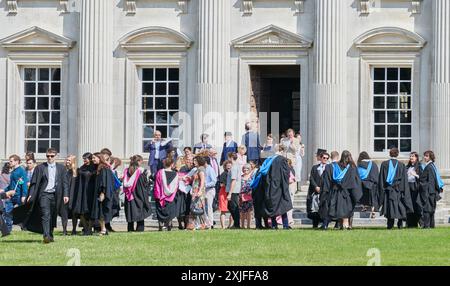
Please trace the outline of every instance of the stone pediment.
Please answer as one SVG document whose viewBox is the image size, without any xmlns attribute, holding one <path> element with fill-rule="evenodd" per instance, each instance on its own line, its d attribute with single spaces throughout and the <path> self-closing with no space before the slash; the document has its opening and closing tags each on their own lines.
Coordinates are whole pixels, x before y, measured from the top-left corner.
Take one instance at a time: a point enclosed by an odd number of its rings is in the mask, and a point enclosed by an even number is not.
<svg viewBox="0 0 450 286">
<path fill-rule="evenodd" d="M 416 33 L 404 29 L 393 27 L 384 27 L 371 30 L 358 37 L 354 42 L 355 46 L 363 51 L 418 51 L 422 49 L 426 44 L 426 40 L 422 37 Z"/>
<path fill-rule="evenodd" d="M 180 51 L 187 50 L 192 44 L 192 40 L 187 36 L 181 33 L 171 29 L 163 27 L 145 27 L 147 28 L 142 28 L 129 33 L 119 40 L 119 45 L 124 49 L 128 51 Z"/>
<path fill-rule="evenodd" d="M 75 41 L 59 35 L 53 33 L 43 29 L 35 26 L 28 29 L 12 35 L 4 39 L 0 40 L 0 46 L 6 49 L 11 50 L 26 50 L 65 51 L 71 49 L 75 45 Z"/>
<path fill-rule="evenodd" d="M 232 41 L 232 46 L 237 49 L 309 49 L 312 45 L 312 41 L 309 40 L 297 34 L 273 25 L 271 25 L 261 29 L 239 38 Z"/>
</svg>

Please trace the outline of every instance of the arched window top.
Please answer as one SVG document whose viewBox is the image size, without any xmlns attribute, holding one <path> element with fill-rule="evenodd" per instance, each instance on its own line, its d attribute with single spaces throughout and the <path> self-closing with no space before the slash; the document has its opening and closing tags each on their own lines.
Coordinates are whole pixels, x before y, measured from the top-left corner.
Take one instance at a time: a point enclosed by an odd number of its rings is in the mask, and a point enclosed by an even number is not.
<svg viewBox="0 0 450 286">
<path fill-rule="evenodd" d="M 426 40 L 418 34 L 411 31 L 396 27 L 384 27 L 373 29 L 356 38 L 354 42 L 355 47 L 363 51 L 420 51 L 426 44 Z"/>
</svg>

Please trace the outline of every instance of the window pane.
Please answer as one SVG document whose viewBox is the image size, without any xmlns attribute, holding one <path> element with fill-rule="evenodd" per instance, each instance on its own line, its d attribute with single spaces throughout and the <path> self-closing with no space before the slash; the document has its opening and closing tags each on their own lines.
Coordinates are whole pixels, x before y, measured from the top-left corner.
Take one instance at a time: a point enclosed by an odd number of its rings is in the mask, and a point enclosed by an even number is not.
<svg viewBox="0 0 450 286">
<path fill-rule="evenodd" d="M 28 124 L 35 124 L 36 122 L 36 112 L 25 112 L 25 123 Z"/>
<path fill-rule="evenodd" d="M 50 142 L 49 140 L 39 140 L 38 143 L 38 153 L 46 153 L 47 149 L 49 148 Z"/>
<path fill-rule="evenodd" d="M 25 83 L 25 89 L 24 91 L 25 95 L 36 95 L 36 84 L 34 83 Z"/>
<path fill-rule="evenodd" d="M 385 93 L 385 83 L 383 82 L 379 83 L 377 82 L 375 83 L 374 84 L 374 94 L 377 95 L 384 95 Z"/>
<path fill-rule="evenodd" d="M 389 125 L 388 128 L 388 137 L 394 137 L 392 138 L 399 137 L 399 126 L 397 125 Z"/>
<path fill-rule="evenodd" d="M 162 138 L 167 138 L 167 126 L 156 126 L 156 130 L 159 130 L 161 132 L 162 136 Z"/>
<path fill-rule="evenodd" d="M 178 110 L 179 108 L 179 100 L 176 96 L 175 98 L 169 98 L 169 109 L 174 110 Z"/>
<path fill-rule="evenodd" d="M 374 148 L 375 152 L 382 152 L 386 149 L 385 147 L 386 143 L 385 145 L 385 140 L 374 140 Z"/>
<path fill-rule="evenodd" d="M 61 79 L 61 69 L 59 68 L 53 68 L 52 71 L 52 81 L 60 81 Z"/>
<path fill-rule="evenodd" d="M 400 109 L 411 109 L 411 97 L 409 96 L 400 96 Z"/>
<path fill-rule="evenodd" d="M 25 143 L 25 152 L 34 152 L 35 154 L 36 150 L 36 141 L 34 140 L 26 140 Z"/>
<path fill-rule="evenodd" d="M 144 126 L 143 129 L 143 138 L 153 138 L 153 128 L 150 126 Z"/>
<path fill-rule="evenodd" d="M 412 137 L 412 132 L 411 125 L 402 125 L 400 128 L 400 137 L 404 138 L 411 137 Z"/>
<path fill-rule="evenodd" d="M 145 112 L 143 113 L 144 117 L 143 115 L 143 120 L 144 124 L 153 124 L 154 122 L 154 112 Z"/>
<path fill-rule="evenodd" d="M 41 110 L 48 110 L 49 108 L 49 98 L 47 97 L 39 97 L 38 100 L 38 109 Z"/>
<path fill-rule="evenodd" d="M 404 94 L 411 95 L 411 83 L 407 82 L 401 82 L 400 85 L 400 94 Z"/>
<path fill-rule="evenodd" d="M 60 148 L 60 141 L 58 140 L 52 140 L 51 143 L 51 147 L 54 148 L 59 152 Z"/>
<path fill-rule="evenodd" d="M 24 80 L 27 81 L 35 81 L 36 79 L 36 69 L 32 68 L 26 68 L 24 71 Z"/>
<path fill-rule="evenodd" d="M 172 81 L 178 81 L 179 79 L 179 69 L 177 68 L 173 68 L 169 69 L 169 80 Z"/>
<path fill-rule="evenodd" d="M 178 125 L 179 119 L 179 112 L 169 112 L 170 124 Z"/>
<path fill-rule="evenodd" d="M 36 108 L 36 101 L 34 97 L 30 97 L 32 98 L 25 98 L 25 109 L 28 110 L 35 110 Z"/>
<path fill-rule="evenodd" d="M 398 68 L 388 68 L 387 71 L 387 80 L 398 80 L 399 78 Z"/>
<path fill-rule="evenodd" d="M 56 96 L 62 95 L 61 94 L 61 87 L 60 83 L 52 83 L 51 87 L 52 91 L 51 89 L 51 95 Z"/>
<path fill-rule="evenodd" d="M 142 109 L 144 110 L 148 110 L 153 109 L 153 97 L 143 97 L 142 100 Z"/>
<path fill-rule="evenodd" d="M 25 138 L 30 139 L 35 139 L 36 137 L 36 127 L 34 126 L 25 126 Z"/>
<path fill-rule="evenodd" d="M 411 152 L 412 150 L 412 141 L 408 139 L 409 140 L 400 140 L 400 152 Z"/>
<path fill-rule="evenodd" d="M 170 83 L 169 86 L 169 95 L 179 95 L 179 84 L 177 83 Z"/>
<path fill-rule="evenodd" d="M 142 94 L 145 95 L 153 95 L 153 83 L 143 83 L 142 88 Z"/>
<path fill-rule="evenodd" d="M 167 108 L 167 102 L 166 104 L 167 98 L 165 97 L 156 97 L 155 100 L 155 109 L 158 110 L 163 110 Z"/>
<path fill-rule="evenodd" d="M 39 126 L 38 129 L 38 138 L 44 138 L 42 139 L 50 138 L 50 130 L 49 126 Z"/>
<path fill-rule="evenodd" d="M 48 124 L 50 121 L 50 113 L 48 112 L 38 112 L 38 123 L 44 124 Z"/>
<path fill-rule="evenodd" d="M 42 81 L 49 81 L 49 69 L 45 68 L 45 69 L 40 68 L 42 69 L 39 69 L 39 80 Z"/>
<path fill-rule="evenodd" d="M 388 123 L 398 123 L 399 121 L 399 112 L 395 111 L 389 111 L 387 115 L 388 117 Z"/>
<path fill-rule="evenodd" d="M 156 123 L 159 124 L 164 124 L 168 122 L 167 119 L 168 121 L 168 116 L 167 112 L 156 112 Z"/>
<path fill-rule="evenodd" d="M 398 97 L 387 97 L 387 109 L 398 109 Z"/>
<path fill-rule="evenodd" d="M 397 94 L 398 94 L 398 82 L 388 82 L 387 85 L 387 94 L 392 94 L 390 95 Z"/>
<path fill-rule="evenodd" d="M 385 98 L 383 97 L 374 97 L 374 109 L 384 109 L 385 107 Z"/>
<path fill-rule="evenodd" d="M 154 80 L 153 75 L 153 71 L 155 70 L 151 69 L 143 69 L 143 80 L 146 81 L 152 81 Z"/>
<path fill-rule="evenodd" d="M 385 72 L 385 68 L 374 68 L 374 80 L 385 80 L 386 78 Z"/>
<path fill-rule="evenodd" d="M 155 92 L 156 95 L 167 95 L 167 84 L 165 83 L 156 83 L 156 87 Z"/>
<path fill-rule="evenodd" d="M 52 126 L 51 129 L 51 138 L 54 139 L 59 139 L 60 137 L 60 127 L 58 126 Z"/>
<path fill-rule="evenodd" d="M 49 95 L 49 84 L 47 83 L 38 83 L 38 95 Z"/>
<path fill-rule="evenodd" d="M 397 148 L 399 148 L 399 141 L 397 140 L 388 140 L 387 142 L 388 146 L 387 144 L 388 149 Z"/>
<path fill-rule="evenodd" d="M 386 112 L 384 111 L 376 111 L 375 114 L 374 122 L 377 123 L 385 123 L 386 121 Z"/>
<path fill-rule="evenodd" d="M 400 71 L 400 79 L 403 80 L 409 80 L 413 79 L 411 77 L 411 68 L 401 68 Z"/>
<path fill-rule="evenodd" d="M 156 80 L 159 81 L 163 81 L 167 80 L 167 69 L 163 68 L 165 69 L 156 69 Z"/>
<path fill-rule="evenodd" d="M 400 114 L 400 122 L 403 123 L 410 123 L 412 122 L 411 111 L 401 111 Z"/>
<path fill-rule="evenodd" d="M 60 112 L 52 112 L 52 124 L 60 124 Z"/>
<path fill-rule="evenodd" d="M 51 100 L 52 104 L 51 109 L 55 110 L 59 110 L 61 105 L 60 104 L 61 101 L 60 98 L 52 98 Z"/>
<path fill-rule="evenodd" d="M 375 128 L 374 132 L 374 136 L 377 138 L 385 138 L 386 136 L 386 129 L 385 125 L 376 125 Z"/>
</svg>

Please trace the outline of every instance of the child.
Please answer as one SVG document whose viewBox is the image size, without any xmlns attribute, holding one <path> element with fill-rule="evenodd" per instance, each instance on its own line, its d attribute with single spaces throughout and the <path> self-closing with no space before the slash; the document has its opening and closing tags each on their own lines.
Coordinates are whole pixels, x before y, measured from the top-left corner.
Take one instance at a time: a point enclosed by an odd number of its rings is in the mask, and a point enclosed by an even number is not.
<svg viewBox="0 0 450 286">
<path fill-rule="evenodd" d="M 241 228 L 244 229 L 247 222 L 247 228 L 250 229 L 251 219 L 252 219 L 253 203 L 251 190 L 250 186 L 251 182 L 251 165 L 246 163 L 242 169 L 243 174 L 241 182 L 240 204 L 239 208 L 240 212 Z"/>
</svg>

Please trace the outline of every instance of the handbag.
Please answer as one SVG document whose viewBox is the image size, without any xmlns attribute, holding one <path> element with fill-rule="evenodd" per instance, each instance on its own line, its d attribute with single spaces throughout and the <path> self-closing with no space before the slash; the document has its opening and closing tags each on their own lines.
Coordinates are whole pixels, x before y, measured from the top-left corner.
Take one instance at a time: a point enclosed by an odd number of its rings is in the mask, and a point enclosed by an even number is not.
<svg viewBox="0 0 450 286">
<path fill-rule="evenodd" d="M 195 216 L 199 216 L 204 214 L 203 204 L 200 198 L 201 197 L 198 197 L 194 199 L 191 205 L 191 214 Z"/>
</svg>

